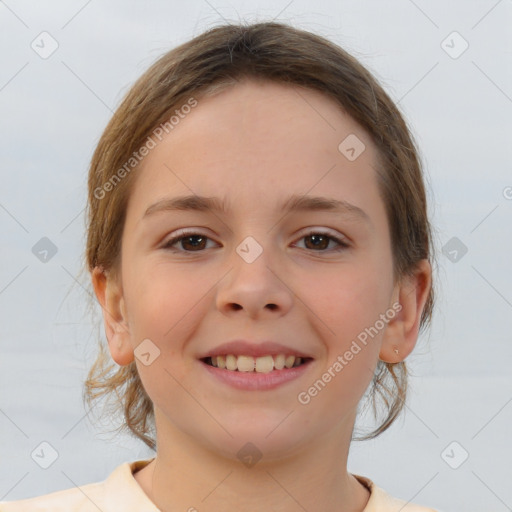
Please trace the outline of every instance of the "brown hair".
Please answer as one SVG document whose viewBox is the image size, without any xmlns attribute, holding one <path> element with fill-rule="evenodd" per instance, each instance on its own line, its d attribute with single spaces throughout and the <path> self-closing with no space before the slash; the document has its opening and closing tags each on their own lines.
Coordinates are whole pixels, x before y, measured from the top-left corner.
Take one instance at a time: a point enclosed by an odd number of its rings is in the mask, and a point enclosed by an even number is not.
<svg viewBox="0 0 512 512">
<path fill-rule="evenodd" d="M 269 80 L 313 89 L 330 97 L 372 137 L 379 154 L 378 184 L 387 211 L 393 254 L 393 270 L 395 281 L 412 272 L 420 259 L 433 260 L 431 227 L 428 219 L 423 174 L 413 139 L 402 116 L 394 103 L 367 69 L 340 47 L 320 36 L 277 22 L 261 22 L 252 24 L 227 24 L 213 28 L 163 55 L 133 85 L 108 124 L 93 155 L 88 178 L 88 223 L 86 261 L 90 272 L 97 266 L 115 274 L 118 269 L 122 235 L 127 203 L 135 174 L 126 164 L 138 152 L 158 126 L 168 121 L 173 109 L 201 96 L 210 95 L 234 84 L 242 78 Z M 124 412 L 125 423 L 120 429 L 127 429 L 153 449 L 157 446 L 150 434 L 154 429 L 153 404 L 145 392 L 133 362 L 126 366 L 116 367 L 100 340 L 100 350 L 96 361 L 90 370 L 84 388 L 84 398 L 90 407 L 97 398 L 117 396 L 112 410 Z M 403 408 L 407 386 L 407 370 L 404 362 L 393 364 L 379 361 L 370 390 L 370 396 L 375 415 L 379 403 L 384 404 L 385 416 L 379 427 L 361 439 L 374 438 L 389 427 Z M 434 293 L 431 287 L 421 318 L 420 329 L 431 321 Z"/>
</svg>

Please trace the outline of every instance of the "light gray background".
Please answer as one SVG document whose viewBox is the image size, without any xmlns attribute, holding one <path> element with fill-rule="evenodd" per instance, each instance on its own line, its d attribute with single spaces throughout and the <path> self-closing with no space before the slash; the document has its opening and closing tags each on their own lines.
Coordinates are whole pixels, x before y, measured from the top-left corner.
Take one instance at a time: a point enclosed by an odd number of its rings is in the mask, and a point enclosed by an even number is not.
<svg viewBox="0 0 512 512">
<path fill-rule="evenodd" d="M 512 279 L 510 270 L 512 198 L 511 147 L 512 88 L 511 51 L 512 2 L 508 0 L 462 1 L 260 1 L 195 0 L 186 2 L 155 0 L 146 2 L 85 0 L 38 2 L 8 0 L 0 3 L 0 174 L 0 351 L 0 500 L 19 499 L 104 479 L 121 462 L 153 456 L 142 444 L 125 437 L 111 438 L 85 419 L 81 398 L 82 383 L 96 350 L 96 333 L 86 308 L 89 286 L 86 274 L 81 274 L 87 166 L 100 134 L 128 87 L 161 53 L 222 21 L 278 19 L 323 35 L 348 49 L 376 74 L 407 117 L 423 152 L 438 252 L 454 236 L 469 250 L 457 263 L 439 253 L 437 312 L 430 336 L 423 336 L 409 361 L 414 375 L 406 415 L 376 441 L 353 444 L 348 469 L 369 477 L 393 495 L 448 511 L 503 511 L 512 509 L 510 424 L 512 420 L 512 337 Z M 36 464 L 30 454 L 45 440 L 60 456 L 46 471 Z M 30 47 L 42 31 L 48 31 L 60 46 L 45 60 Z M 40 238 L 47 237 L 57 246 L 58 253 L 44 264 L 31 251 Z M 470 457 L 457 469 L 450 468 L 461 462 L 465 449 Z M 458 57 L 465 40 L 470 46 Z M 455 440 L 459 445 L 445 450 Z"/>
</svg>

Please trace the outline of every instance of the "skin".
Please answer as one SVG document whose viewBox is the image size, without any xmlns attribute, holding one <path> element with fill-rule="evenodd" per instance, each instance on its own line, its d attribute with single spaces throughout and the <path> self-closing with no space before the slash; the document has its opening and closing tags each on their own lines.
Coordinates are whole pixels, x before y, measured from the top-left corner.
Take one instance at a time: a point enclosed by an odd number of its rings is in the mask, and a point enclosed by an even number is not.
<svg viewBox="0 0 512 512">
<path fill-rule="evenodd" d="M 420 318 L 431 283 L 431 268 L 427 260 L 419 263 L 417 273 L 398 283 L 393 282 L 389 225 L 376 182 L 376 149 L 368 135 L 330 99 L 317 92 L 269 82 L 244 81 L 214 96 L 200 99 L 198 105 L 153 149 L 140 166 L 129 200 L 122 242 L 121 265 L 117 277 L 97 268 L 91 273 L 96 294 L 103 308 L 105 328 L 112 358 L 121 366 L 135 360 L 144 387 L 154 405 L 157 431 L 157 454 L 154 461 L 134 475 L 143 490 L 161 510 L 225 510 L 226 502 L 246 511 L 363 510 L 369 498 L 368 490 L 347 471 L 348 451 L 358 403 L 371 380 L 377 361 L 400 362 L 415 348 Z M 232 339 L 271 340 L 305 351 L 315 359 L 301 377 L 273 391 L 239 391 L 213 380 L 197 359 L 199 354 Z M 402 309 L 306 406 L 299 403 L 296 395 L 310 387 L 350 346 L 354 338 L 399 301 Z M 369 224 L 329 211 L 282 213 L 282 205 L 291 194 L 323 196 L 347 201 L 367 212 Z M 192 194 L 227 199 L 228 212 L 160 211 L 143 218 L 146 209 L 160 199 Z M 193 252 L 191 243 L 176 243 L 174 252 L 163 246 L 179 228 L 190 228 L 209 239 L 205 248 Z M 338 151 L 338 146 L 349 134 L 356 134 L 367 148 L 353 163 Z M 248 264 L 235 250 L 247 236 L 252 236 L 264 250 L 254 262 Z M 161 353 L 148 367 L 133 355 L 137 346 L 148 337 Z M 256 465 L 248 468 L 235 455 L 249 441 L 264 455 Z M 350 245 L 338 252 L 335 240 L 317 249 L 309 235 L 321 231 L 343 239 Z"/>
</svg>

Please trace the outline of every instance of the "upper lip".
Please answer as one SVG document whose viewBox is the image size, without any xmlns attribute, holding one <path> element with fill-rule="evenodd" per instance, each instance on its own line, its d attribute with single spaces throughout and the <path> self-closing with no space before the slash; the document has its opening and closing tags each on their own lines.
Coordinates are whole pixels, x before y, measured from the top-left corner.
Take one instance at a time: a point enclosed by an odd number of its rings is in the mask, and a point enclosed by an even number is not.
<svg viewBox="0 0 512 512">
<path fill-rule="evenodd" d="M 310 355 L 296 348 L 289 347 L 281 344 L 270 341 L 260 341 L 234 340 L 217 346 L 211 349 L 199 356 L 200 359 L 208 357 L 213 357 L 221 355 L 236 355 L 234 356 L 245 355 L 255 357 L 261 357 L 267 355 L 273 356 L 282 354 L 287 355 L 292 355 L 304 358 L 311 358 Z"/>
</svg>

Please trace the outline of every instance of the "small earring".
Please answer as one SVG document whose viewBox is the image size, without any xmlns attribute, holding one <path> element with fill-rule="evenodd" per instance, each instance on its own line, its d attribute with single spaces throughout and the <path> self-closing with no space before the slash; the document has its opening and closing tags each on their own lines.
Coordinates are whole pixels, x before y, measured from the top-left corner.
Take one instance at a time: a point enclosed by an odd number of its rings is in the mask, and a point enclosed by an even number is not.
<svg viewBox="0 0 512 512">
<path fill-rule="evenodd" d="M 396 348 L 395 347 L 394 351 L 397 356 L 399 354 L 399 350 Z"/>
</svg>

